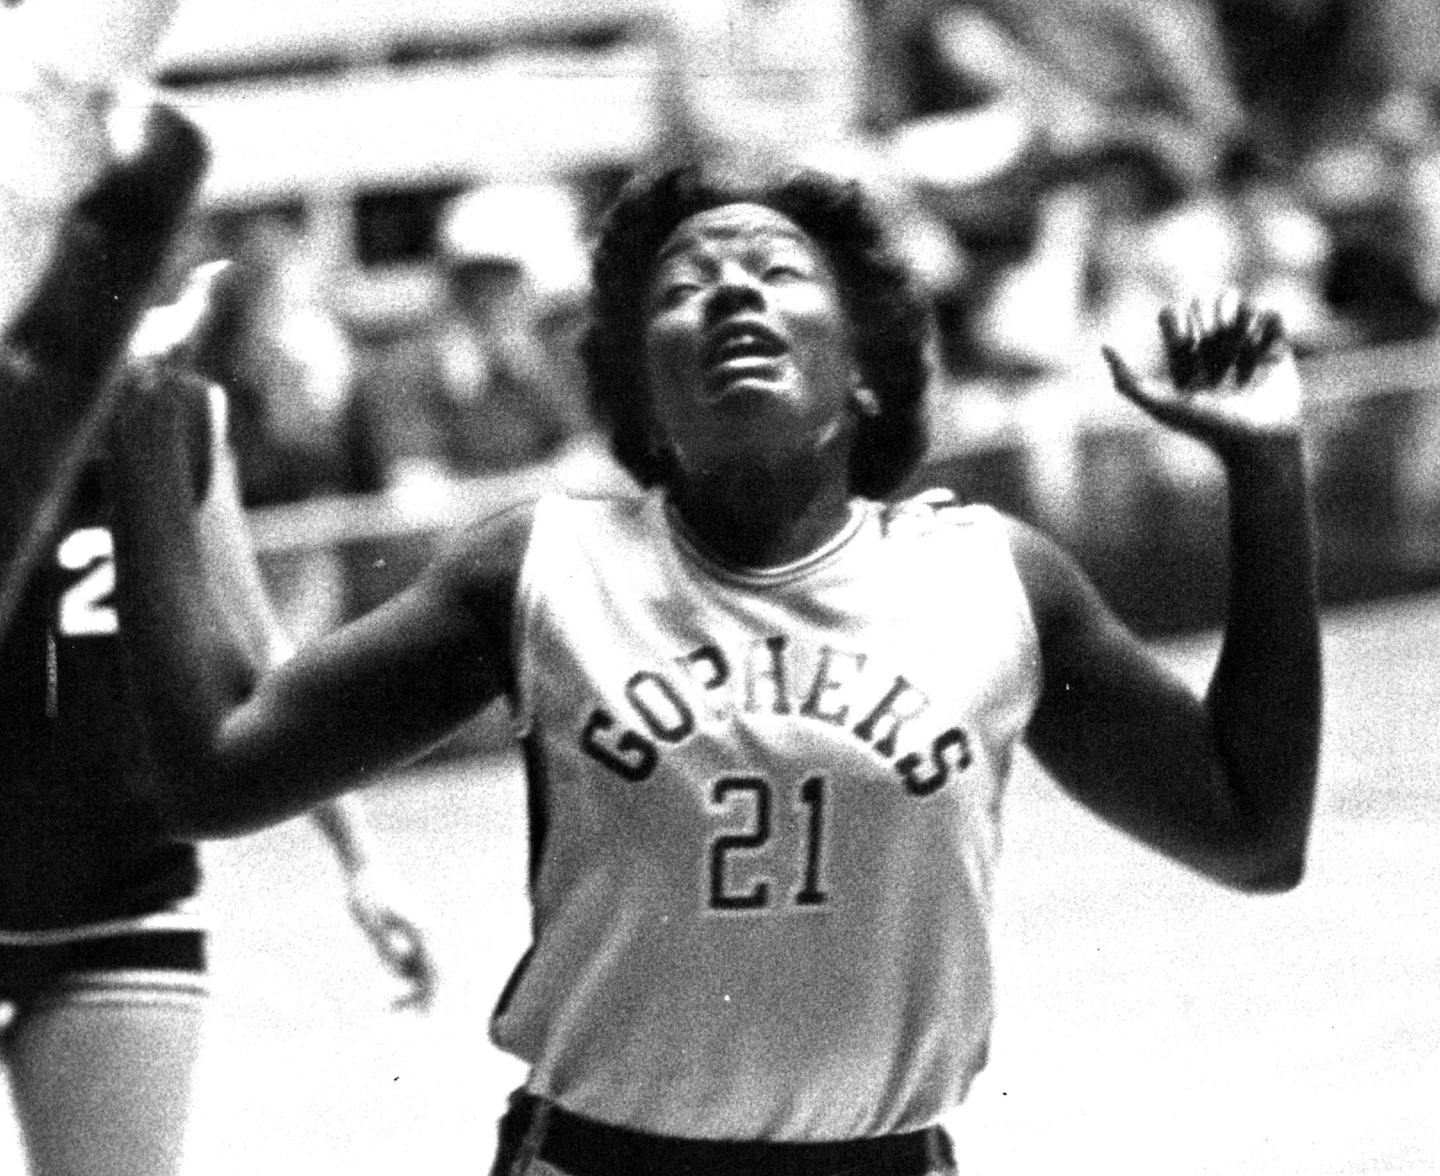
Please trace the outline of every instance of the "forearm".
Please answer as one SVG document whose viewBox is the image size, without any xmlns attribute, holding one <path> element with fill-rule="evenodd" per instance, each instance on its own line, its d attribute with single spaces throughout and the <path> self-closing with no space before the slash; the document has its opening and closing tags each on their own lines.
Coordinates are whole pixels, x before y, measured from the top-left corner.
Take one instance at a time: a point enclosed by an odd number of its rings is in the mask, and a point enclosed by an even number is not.
<svg viewBox="0 0 1440 1176">
<path fill-rule="evenodd" d="M 106 124 L 118 81 L 144 75 L 173 16 L 177 0 L 34 0 L 13 11 L 0 11 L 0 326 L 11 322 L 43 272 L 66 215 L 99 176 L 112 155 Z"/>
<path fill-rule="evenodd" d="M 1300 869 L 1313 806 L 1321 724 L 1321 650 L 1316 587 L 1313 525 L 1302 444 L 1297 439 L 1267 442 L 1263 453 L 1233 456 L 1228 460 L 1232 562 L 1228 612 L 1222 648 L 1207 700 L 1219 751 L 1236 804 L 1272 853 L 1278 873 Z"/>
<path fill-rule="evenodd" d="M 214 600 L 191 480 L 187 432 L 178 413 L 148 412 L 139 420 L 129 422 L 111 452 L 115 508 L 114 526 L 117 560 L 117 600 L 131 668 L 159 758 L 169 807 L 180 812 L 205 788 L 223 789 L 225 776 L 213 754 L 228 716 L 253 687 L 257 674 L 254 651 L 247 648 Z"/>
<path fill-rule="evenodd" d="M 373 860 L 371 841 L 362 806 L 358 799 L 349 795 L 342 795 L 315 807 L 311 812 L 311 818 L 333 849 L 342 869 L 347 876 L 354 876 L 369 867 Z"/>
</svg>

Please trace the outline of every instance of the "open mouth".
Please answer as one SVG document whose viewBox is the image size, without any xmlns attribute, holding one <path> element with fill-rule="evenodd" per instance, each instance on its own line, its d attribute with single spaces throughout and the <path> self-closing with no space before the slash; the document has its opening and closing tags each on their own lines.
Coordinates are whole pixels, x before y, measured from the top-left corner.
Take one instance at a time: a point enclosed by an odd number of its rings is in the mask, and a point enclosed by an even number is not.
<svg viewBox="0 0 1440 1176">
<path fill-rule="evenodd" d="M 767 328 L 756 324 L 732 324 L 716 329 L 705 342 L 701 357 L 702 367 L 707 377 L 724 381 L 745 376 L 763 375 L 773 372 L 779 359 L 786 354 L 787 348 L 782 338 Z"/>
</svg>

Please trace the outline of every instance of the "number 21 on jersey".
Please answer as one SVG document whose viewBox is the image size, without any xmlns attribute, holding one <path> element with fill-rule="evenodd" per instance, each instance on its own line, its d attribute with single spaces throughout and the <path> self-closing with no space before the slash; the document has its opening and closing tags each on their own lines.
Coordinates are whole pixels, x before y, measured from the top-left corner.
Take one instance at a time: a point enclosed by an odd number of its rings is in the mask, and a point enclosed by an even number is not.
<svg viewBox="0 0 1440 1176">
<path fill-rule="evenodd" d="M 755 877 L 748 885 L 736 883 L 732 875 L 745 857 L 764 854 L 771 849 L 773 793 L 780 790 L 763 776 L 724 776 L 711 783 L 709 806 L 727 817 L 739 812 L 747 820 L 744 829 L 731 829 L 716 835 L 709 845 L 709 904 L 712 909 L 728 911 L 760 911 L 776 905 L 771 878 Z M 800 818 L 799 844 L 790 849 L 799 857 L 801 884 L 787 900 L 796 907 L 822 907 L 830 897 L 821 882 L 827 829 L 828 782 L 820 774 L 806 778 L 794 792 L 794 806 Z"/>
</svg>

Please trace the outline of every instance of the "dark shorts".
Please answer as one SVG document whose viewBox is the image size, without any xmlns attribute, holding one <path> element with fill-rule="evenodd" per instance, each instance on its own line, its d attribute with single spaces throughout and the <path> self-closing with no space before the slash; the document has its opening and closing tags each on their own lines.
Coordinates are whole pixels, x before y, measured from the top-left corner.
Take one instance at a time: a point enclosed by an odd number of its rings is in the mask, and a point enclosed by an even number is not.
<svg viewBox="0 0 1440 1176">
<path fill-rule="evenodd" d="M 0 1001 L 23 1003 L 29 997 L 62 984 L 67 978 L 85 974 L 126 972 L 204 974 L 206 967 L 205 932 L 191 928 L 137 928 L 50 942 L 0 942 Z"/>
<path fill-rule="evenodd" d="M 509 1107 L 500 1122 L 498 1148 L 491 1176 L 523 1176 L 536 1160 L 570 1176 L 929 1176 L 954 1176 L 955 1164 L 951 1139 L 941 1127 L 888 1136 L 820 1143 L 784 1143 L 712 1141 L 660 1136 L 605 1124 L 569 1112 L 523 1091 L 512 1094 Z"/>
</svg>

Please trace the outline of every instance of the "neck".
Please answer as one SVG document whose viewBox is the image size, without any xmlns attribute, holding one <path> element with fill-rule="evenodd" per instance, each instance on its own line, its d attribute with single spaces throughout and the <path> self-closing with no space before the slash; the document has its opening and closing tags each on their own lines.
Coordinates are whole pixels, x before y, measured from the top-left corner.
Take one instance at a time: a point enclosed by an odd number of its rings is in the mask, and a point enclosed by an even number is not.
<svg viewBox="0 0 1440 1176">
<path fill-rule="evenodd" d="M 770 469 L 741 468 L 702 478 L 686 478 L 670 488 L 670 499 L 686 531 L 704 549 L 728 564 L 753 568 L 775 567 L 794 562 L 819 549 L 843 528 L 849 516 L 849 492 L 844 480 L 829 478 L 810 484 L 793 470 L 781 473 Z"/>
</svg>

